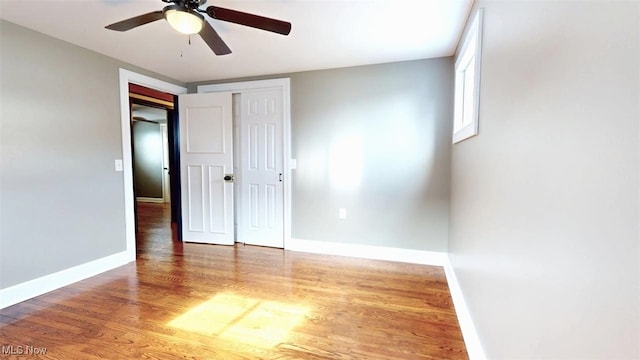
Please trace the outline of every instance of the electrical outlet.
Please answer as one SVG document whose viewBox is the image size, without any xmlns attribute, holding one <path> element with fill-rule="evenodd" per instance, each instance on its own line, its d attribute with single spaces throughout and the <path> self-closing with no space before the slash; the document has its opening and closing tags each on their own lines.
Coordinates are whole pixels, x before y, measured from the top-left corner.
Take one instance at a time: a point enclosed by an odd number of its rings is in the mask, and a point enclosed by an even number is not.
<svg viewBox="0 0 640 360">
<path fill-rule="evenodd" d="M 342 219 L 346 219 L 347 214 L 346 212 L 346 208 L 340 208 L 339 211 L 339 218 Z"/>
</svg>

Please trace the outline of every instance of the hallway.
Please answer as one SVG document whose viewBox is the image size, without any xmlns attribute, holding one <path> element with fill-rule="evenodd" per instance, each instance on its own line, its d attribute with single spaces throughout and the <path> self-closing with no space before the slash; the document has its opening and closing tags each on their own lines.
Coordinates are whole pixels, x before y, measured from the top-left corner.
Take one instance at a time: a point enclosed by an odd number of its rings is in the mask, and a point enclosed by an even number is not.
<svg viewBox="0 0 640 360">
<path fill-rule="evenodd" d="M 178 240 L 176 223 L 171 224 L 171 208 L 169 203 L 160 203 L 136 202 L 137 213 L 136 252 L 138 257 L 156 252 L 163 252 L 169 249 L 176 247 L 182 248 L 182 243 Z"/>
</svg>

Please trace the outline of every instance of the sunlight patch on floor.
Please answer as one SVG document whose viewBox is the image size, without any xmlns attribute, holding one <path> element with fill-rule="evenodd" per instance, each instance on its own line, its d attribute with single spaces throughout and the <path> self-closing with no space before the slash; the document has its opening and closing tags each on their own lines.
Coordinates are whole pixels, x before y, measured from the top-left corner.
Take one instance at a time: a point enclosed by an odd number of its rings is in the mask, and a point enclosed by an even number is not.
<svg viewBox="0 0 640 360">
<path fill-rule="evenodd" d="M 258 299 L 229 293 L 219 293 L 209 300 L 191 309 L 182 315 L 171 321 L 166 325 L 176 328 L 209 336 L 217 336 L 218 338 L 265 348 L 271 348 L 285 341 L 290 331 L 301 322 L 310 311 L 308 307 L 288 303 Z"/>
</svg>

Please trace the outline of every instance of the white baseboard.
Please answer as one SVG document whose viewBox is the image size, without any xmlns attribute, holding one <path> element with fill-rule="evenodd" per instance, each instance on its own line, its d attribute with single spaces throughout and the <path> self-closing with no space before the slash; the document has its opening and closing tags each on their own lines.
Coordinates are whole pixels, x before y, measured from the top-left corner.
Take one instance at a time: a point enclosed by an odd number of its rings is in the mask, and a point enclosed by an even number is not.
<svg viewBox="0 0 640 360">
<path fill-rule="evenodd" d="M 164 199 L 162 198 L 141 197 L 136 197 L 136 201 L 140 202 L 155 203 L 164 203 Z"/>
<path fill-rule="evenodd" d="M 335 255 L 369 259 L 393 261 L 426 265 L 443 266 L 448 262 L 446 253 L 397 248 L 355 244 L 328 242 L 311 240 L 295 239 L 285 242 L 285 250 L 305 252 L 330 255 Z"/>
<path fill-rule="evenodd" d="M 478 334 L 475 327 L 461 288 L 448 256 L 444 268 L 448 284 L 453 301 L 456 313 L 466 347 L 470 360 L 485 360 L 487 359 Z"/>
<path fill-rule="evenodd" d="M 119 253 L 102 258 L 80 265 L 51 274 L 0 290 L 0 309 L 4 308 L 74 283 L 126 264 L 132 261 L 127 251 L 124 251 Z"/>
</svg>

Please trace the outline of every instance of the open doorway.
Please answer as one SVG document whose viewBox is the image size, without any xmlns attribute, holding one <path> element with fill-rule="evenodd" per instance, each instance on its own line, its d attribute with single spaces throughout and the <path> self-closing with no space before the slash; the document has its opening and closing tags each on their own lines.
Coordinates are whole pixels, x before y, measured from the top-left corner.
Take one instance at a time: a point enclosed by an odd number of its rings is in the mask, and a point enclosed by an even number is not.
<svg viewBox="0 0 640 360">
<path fill-rule="evenodd" d="M 122 68 L 119 71 L 119 90 L 121 109 L 122 153 L 124 192 L 125 230 L 126 248 L 128 261 L 136 261 L 136 229 L 135 200 L 133 174 L 133 164 L 131 132 L 131 108 L 129 88 L 131 84 L 139 85 L 157 91 L 172 95 L 175 104 L 176 95 L 187 93 L 187 88 Z M 177 231 L 180 235 L 180 210 L 179 189 L 177 195 L 178 199 L 174 195 L 174 189 L 179 188 L 179 171 L 171 174 L 171 195 L 172 217 L 176 218 Z M 180 161 L 174 145 L 169 144 L 171 152 L 177 161 Z M 179 164 L 175 164 L 174 168 L 179 169 Z M 173 121 L 173 126 L 177 126 L 177 121 Z M 169 141 L 174 137 L 169 133 Z M 178 182 L 174 181 L 177 174 Z M 172 119 L 173 115 L 168 117 Z"/>
<path fill-rule="evenodd" d="M 179 221 L 180 217 L 180 201 L 171 201 L 179 198 L 179 172 L 171 169 L 178 169 L 177 142 L 174 135 L 177 124 L 174 110 L 176 101 L 175 95 L 130 83 L 129 88 L 130 125 L 132 166 L 136 241 L 138 253 L 149 247 L 153 247 L 155 242 L 180 241 Z"/>
</svg>

